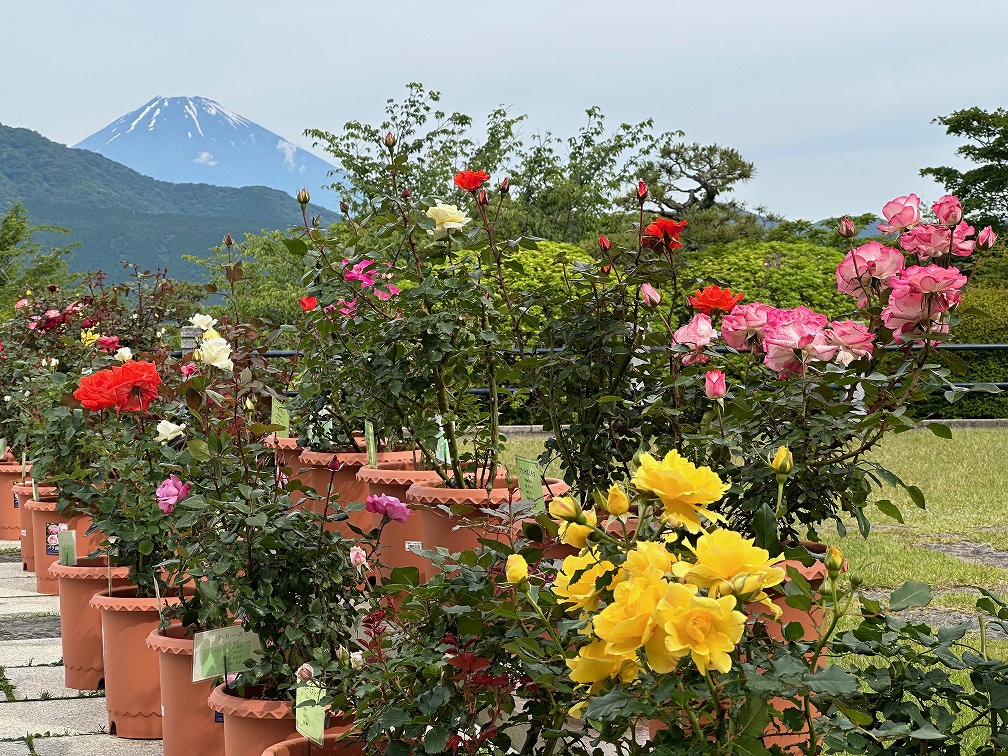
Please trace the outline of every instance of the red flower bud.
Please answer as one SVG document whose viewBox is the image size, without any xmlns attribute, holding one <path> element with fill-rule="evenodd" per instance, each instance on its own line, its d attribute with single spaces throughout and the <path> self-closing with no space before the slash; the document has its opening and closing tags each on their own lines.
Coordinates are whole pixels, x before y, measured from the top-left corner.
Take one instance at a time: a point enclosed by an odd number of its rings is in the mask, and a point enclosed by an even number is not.
<svg viewBox="0 0 1008 756">
<path fill-rule="evenodd" d="M 384 144 L 389 150 L 393 149 L 396 143 L 396 137 L 389 131 L 384 138 Z"/>
<path fill-rule="evenodd" d="M 852 238 L 857 235 L 857 230 L 852 222 L 849 218 L 845 217 L 839 222 L 837 229 L 838 235 L 844 238 Z"/>
<path fill-rule="evenodd" d="M 318 306 L 317 298 L 313 296 L 306 296 L 298 300 L 303 312 L 307 312 L 314 309 Z"/>
<path fill-rule="evenodd" d="M 977 242 L 978 246 L 982 249 L 989 249 L 993 247 L 997 239 L 997 235 L 989 225 L 980 231 Z"/>
<path fill-rule="evenodd" d="M 488 205 L 489 201 L 485 190 L 481 189 L 478 194 L 477 198 L 477 202 L 480 206 L 484 206 Z"/>
<path fill-rule="evenodd" d="M 342 463 L 335 454 L 332 458 L 327 464 L 327 468 L 331 471 L 339 471 L 343 467 L 343 463 Z"/>
<path fill-rule="evenodd" d="M 297 194 L 297 200 L 303 207 L 310 203 L 310 195 L 307 188 L 301 188 Z"/>
<path fill-rule="evenodd" d="M 640 203 L 644 202 L 648 195 L 648 189 L 646 183 L 642 180 L 638 182 L 637 189 L 637 197 Z"/>
<path fill-rule="evenodd" d="M 93 324 L 90 318 L 85 317 L 82 321 L 81 326 L 82 328 L 87 329 L 91 328 Z"/>
<path fill-rule="evenodd" d="M 234 242 L 232 236 L 228 233 L 223 240 L 223 244 L 228 247 L 233 246 Z"/>
<path fill-rule="evenodd" d="M 339 204 L 340 211 L 345 215 L 349 212 L 349 204 L 345 201 L 341 200 Z"/>
<path fill-rule="evenodd" d="M 407 200 L 411 197 L 411 193 L 409 189 L 404 187 L 401 193 L 401 197 L 403 200 Z"/>
<path fill-rule="evenodd" d="M 509 178 L 505 177 L 499 186 L 499 190 L 501 194 L 505 196 L 508 195 L 510 186 Z"/>
<path fill-rule="evenodd" d="M 600 250 L 604 253 L 608 253 L 611 249 L 611 243 L 606 236 L 603 234 L 599 236 L 598 243 Z"/>
</svg>

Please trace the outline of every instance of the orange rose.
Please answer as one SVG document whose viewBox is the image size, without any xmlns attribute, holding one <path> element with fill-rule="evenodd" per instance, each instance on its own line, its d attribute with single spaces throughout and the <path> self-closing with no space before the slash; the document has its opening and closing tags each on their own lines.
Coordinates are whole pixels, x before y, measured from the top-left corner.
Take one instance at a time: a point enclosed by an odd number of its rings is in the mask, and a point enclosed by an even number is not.
<svg viewBox="0 0 1008 756">
<path fill-rule="evenodd" d="M 473 192 L 479 189 L 490 177 L 485 171 L 462 171 L 456 174 L 454 178 L 454 184 L 465 191 Z"/>
<path fill-rule="evenodd" d="M 642 243 L 648 247 L 665 246 L 669 249 L 679 248 L 683 246 L 679 240 L 679 236 L 683 229 L 688 225 L 687 221 L 677 221 L 664 217 L 660 217 L 645 227 Z"/>
<path fill-rule="evenodd" d="M 158 387 L 161 381 L 153 362 L 128 360 L 120 366 L 111 368 L 115 374 L 113 383 L 111 387 L 117 408 L 121 411 L 145 411 L 149 405 L 158 395 Z"/>
<path fill-rule="evenodd" d="M 101 370 L 81 378 L 78 388 L 74 391 L 73 395 L 83 406 L 92 411 L 100 411 L 116 404 L 113 392 L 114 378 L 113 368 Z"/>
<path fill-rule="evenodd" d="M 730 288 L 722 289 L 715 285 L 710 285 L 702 290 L 696 290 L 688 299 L 689 304 L 698 312 L 710 315 L 716 310 L 726 314 L 731 312 L 737 304 L 743 300 L 744 296 L 741 292 L 734 295 Z"/>
</svg>

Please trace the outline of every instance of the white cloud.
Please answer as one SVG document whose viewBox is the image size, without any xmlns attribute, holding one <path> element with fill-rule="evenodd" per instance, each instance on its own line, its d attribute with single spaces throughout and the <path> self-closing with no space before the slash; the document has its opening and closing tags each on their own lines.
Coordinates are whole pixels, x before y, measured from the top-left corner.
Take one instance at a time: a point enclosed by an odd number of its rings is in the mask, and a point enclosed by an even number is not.
<svg viewBox="0 0 1008 756">
<path fill-rule="evenodd" d="M 195 163 L 201 165 L 206 165 L 211 167 L 217 165 L 218 161 L 214 159 L 211 153 L 207 151 L 201 151 L 193 161 Z"/>
<path fill-rule="evenodd" d="M 287 166 L 289 170 L 295 170 L 294 157 L 297 147 L 293 144 L 282 139 L 277 142 L 276 149 L 284 154 L 284 164 Z"/>
</svg>

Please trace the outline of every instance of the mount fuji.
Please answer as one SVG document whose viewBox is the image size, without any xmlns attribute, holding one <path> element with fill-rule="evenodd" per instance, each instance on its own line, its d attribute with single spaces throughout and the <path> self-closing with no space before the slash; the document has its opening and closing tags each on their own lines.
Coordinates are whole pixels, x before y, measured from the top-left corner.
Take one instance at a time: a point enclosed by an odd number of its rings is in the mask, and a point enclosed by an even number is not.
<svg viewBox="0 0 1008 756">
<path fill-rule="evenodd" d="M 75 147 L 93 151 L 153 178 L 174 183 L 202 183 L 227 187 L 265 186 L 281 190 L 293 196 L 300 187 L 308 187 L 314 202 L 333 210 L 339 205 L 334 192 L 321 190 L 333 182 L 330 172 L 338 171 L 333 165 L 298 147 L 286 139 L 240 116 L 212 100 L 202 97 L 165 97 L 158 96 L 78 143 Z"/>
</svg>

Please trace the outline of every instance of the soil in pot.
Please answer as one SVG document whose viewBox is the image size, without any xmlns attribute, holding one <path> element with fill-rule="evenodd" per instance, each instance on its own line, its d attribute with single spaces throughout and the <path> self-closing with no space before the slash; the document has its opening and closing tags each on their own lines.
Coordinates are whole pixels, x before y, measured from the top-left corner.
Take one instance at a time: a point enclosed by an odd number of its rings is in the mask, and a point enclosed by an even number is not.
<svg viewBox="0 0 1008 756">
<path fill-rule="evenodd" d="M 49 567 L 58 561 L 58 535 L 61 530 L 74 530 L 76 534 L 77 553 L 84 557 L 96 550 L 102 538 L 98 532 L 87 535 L 87 531 L 91 524 L 91 518 L 85 515 L 67 515 L 57 512 L 56 501 L 29 501 L 25 508 L 31 513 L 32 523 L 32 535 L 37 592 L 54 596 L 59 593 L 59 581 L 49 575 Z"/>
<path fill-rule="evenodd" d="M 137 597 L 135 589 L 127 588 L 101 592 L 92 597 L 90 605 L 101 610 L 106 696 L 109 733 L 120 737 L 138 739 L 162 739 L 162 728 L 159 665 L 156 651 L 146 646 L 146 639 L 158 625 L 159 617 L 157 599 Z M 166 603 L 176 601 L 169 598 Z"/>
<path fill-rule="evenodd" d="M 99 610 L 90 606 L 90 600 L 97 592 L 113 589 L 126 588 L 129 584 L 127 567 L 109 567 L 106 560 L 102 559 L 80 559 L 75 566 L 54 564 L 49 567 L 49 576 L 59 581 L 61 635 L 66 687 L 73 689 L 93 691 L 103 686 L 104 678 L 101 615 Z"/>
<path fill-rule="evenodd" d="M 262 756 L 268 748 L 284 741 L 299 737 L 295 725 L 293 706 L 289 701 L 275 701 L 237 696 L 238 691 L 228 691 L 224 685 L 219 685 L 209 695 L 208 704 L 214 711 L 224 713 L 224 752 L 226 756 Z M 330 725 L 325 732 L 326 736 L 337 736 L 348 730 L 352 723 L 352 719 L 340 717 L 330 717 Z M 251 697 L 259 692 L 247 686 L 243 692 Z"/>
<path fill-rule="evenodd" d="M 157 652 L 159 665 L 162 709 L 163 756 L 218 756 L 224 752 L 224 734 L 223 719 L 205 704 L 213 688 L 211 680 L 192 682 L 193 649 L 194 645 L 192 631 L 179 624 L 173 624 L 163 631 L 156 628 L 147 636 L 146 645 Z"/>
</svg>

